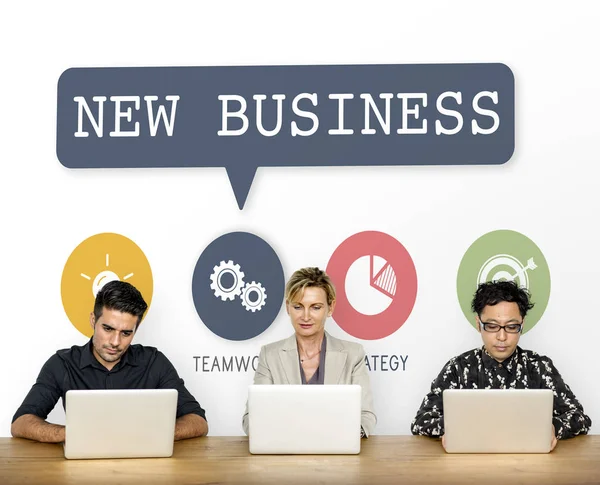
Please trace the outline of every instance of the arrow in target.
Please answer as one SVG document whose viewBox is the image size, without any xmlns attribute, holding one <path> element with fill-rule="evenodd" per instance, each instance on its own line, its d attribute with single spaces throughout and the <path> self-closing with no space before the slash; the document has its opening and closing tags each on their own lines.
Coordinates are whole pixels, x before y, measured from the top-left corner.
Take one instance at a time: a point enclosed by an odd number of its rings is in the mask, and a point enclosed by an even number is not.
<svg viewBox="0 0 600 485">
<path fill-rule="evenodd" d="M 517 278 L 519 278 L 524 275 L 524 273 L 528 270 L 534 270 L 538 267 L 537 266 L 534 262 L 533 258 L 529 258 L 527 261 L 527 265 L 521 269 L 516 272 L 513 276 L 508 279 L 509 281 L 513 281 Z"/>
</svg>

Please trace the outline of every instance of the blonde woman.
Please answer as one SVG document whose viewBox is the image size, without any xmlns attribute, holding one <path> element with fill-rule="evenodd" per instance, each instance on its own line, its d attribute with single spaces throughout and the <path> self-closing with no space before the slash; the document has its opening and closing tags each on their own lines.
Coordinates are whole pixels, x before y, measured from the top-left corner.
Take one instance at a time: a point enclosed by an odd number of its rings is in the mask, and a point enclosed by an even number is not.
<svg viewBox="0 0 600 485">
<path fill-rule="evenodd" d="M 287 283 L 285 289 L 286 309 L 295 333 L 288 338 L 262 347 L 254 379 L 254 384 L 298 384 L 308 385 L 331 384 L 360 384 L 362 391 L 361 435 L 366 438 L 372 433 L 377 420 L 374 412 L 369 377 L 365 362 L 365 352 L 360 344 L 338 339 L 325 332 L 325 322 L 333 313 L 335 306 L 335 289 L 328 275 L 317 267 L 299 269 L 295 272 Z M 248 411 L 246 406 L 243 422 L 244 431 L 248 435 Z"/>
</svg>

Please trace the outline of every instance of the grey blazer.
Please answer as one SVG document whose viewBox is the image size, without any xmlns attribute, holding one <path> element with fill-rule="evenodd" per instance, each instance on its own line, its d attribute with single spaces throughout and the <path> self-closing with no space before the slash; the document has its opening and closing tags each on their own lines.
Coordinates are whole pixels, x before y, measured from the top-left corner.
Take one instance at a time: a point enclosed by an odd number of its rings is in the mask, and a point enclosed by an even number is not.
<svg viewBox="0 0 600 485">
<path fill-rule="evenodd" d="M 361 344 L 338 339 L 326 333 L 327 345 L 325 360 L 325 369 L 324 384 L 359 384 L 362 389 L 362 405 L 361 424 L 367 436 L 371 434 L 377 421 L 374 411 L 369 377 L 365 362 L 365 353 Z M 289 338 L 263 346 L 261 349 L 253 384 L 302 384 L 301 379 L 296 338 L 295 334 Z M 243 431 L 248 435 L 248 407 L 246 403 L 246 408 L 243 418 Z"/>
</svg>

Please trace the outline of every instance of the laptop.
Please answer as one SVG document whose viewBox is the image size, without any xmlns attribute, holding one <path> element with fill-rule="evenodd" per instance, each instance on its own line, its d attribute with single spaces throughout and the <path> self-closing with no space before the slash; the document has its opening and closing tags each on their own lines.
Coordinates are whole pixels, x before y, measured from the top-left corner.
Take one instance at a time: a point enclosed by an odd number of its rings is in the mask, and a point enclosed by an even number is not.
<svg viewBox="0 0 600 485">
<path fill-rule="evenodd" d="M 550 389 L 505 390 L 463 389 L 461 390 L 444 390 L 443 395 L 444 423 L 445 427 L 445 448 L 448 453 L 546 453 L 550 451 L 552 435 L 553 393 Z"/>
<path fill-rule="evenodd" d="M 248 396 L 249 426 L 249 451 L 253 454 L 356 454 L 360 453 L 361 399 L 361 387 L 357 385 L 250 385 Z"/>
<path fill-rule="evenodd" d="M 71 390 L 66 393 L 66 436 L 64 450 L 66 458 L 72 459 L 164 457 L 170 457 L 173 452 L 174 435 L 178 394 L 175 389 L 137 389 L 135 390 Z"/>
</svg>

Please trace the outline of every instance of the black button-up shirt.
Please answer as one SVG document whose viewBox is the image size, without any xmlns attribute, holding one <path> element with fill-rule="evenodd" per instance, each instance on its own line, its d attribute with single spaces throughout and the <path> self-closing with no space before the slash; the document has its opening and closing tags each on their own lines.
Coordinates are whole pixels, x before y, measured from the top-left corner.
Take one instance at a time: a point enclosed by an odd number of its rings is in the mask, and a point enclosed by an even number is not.
<svg viewBox="0 0 600 485">
<path fill-rule="evenodd" d="M 451 359 L 432 383 L 431 390 L 424 399 L 411 426 L 412 434 L 438 437 L 444 435 L 443 399 L 442 394 L 445 389 L 551 389 L 554 395 L 553 408 L 553 422 L 558 440 L 568 438 L 581 434 L 586 434 L 591 426 L 591 420 L 584 412 L 583 408 L 548 357 L 517 347 L 513 355 L 500 364 L 486 352 L 484 348 L 471 350 Z"/>
<path fill-rule="evenodd" d="M 35 383 L 14 416 L 12 421 L 25 414 L 33 414 L 45 420 L 61 397 L 65 407 L 65 393 L 70 390 L 118 389 L 176 389 L 178 393 L 177 418 L 190 413 L 196 414 L 205 419 L 205 412 L 184 385 L 184 381 L 179 377 L 174 367 L 164 354 L 153 347 L 145 347 L 139 344 L 131 345 L 116 365 L 110 371 L 99 363 L 93 354 L 91 340 L 87 344 L 57 351 L 44 365 Z"/>
</svg>

